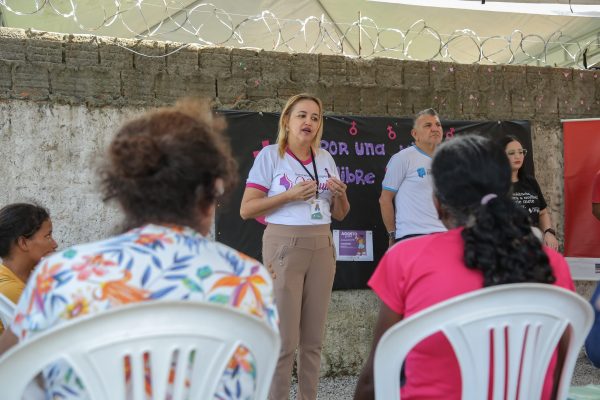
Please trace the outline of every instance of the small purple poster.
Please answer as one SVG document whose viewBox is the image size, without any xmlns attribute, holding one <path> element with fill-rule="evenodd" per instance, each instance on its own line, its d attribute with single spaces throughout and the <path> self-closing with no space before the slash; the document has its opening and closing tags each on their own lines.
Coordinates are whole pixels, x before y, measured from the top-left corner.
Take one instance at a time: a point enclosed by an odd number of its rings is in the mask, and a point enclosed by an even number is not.
<svg viewBox="0 0 600 400">
<path fill-rule="evenodd" d="M 333 230 L 333 236 L 337 251 L 337 260 L 342 261 L 373 261 L 373 252 L 372 231 L 368 230 Z"/>
</svg>

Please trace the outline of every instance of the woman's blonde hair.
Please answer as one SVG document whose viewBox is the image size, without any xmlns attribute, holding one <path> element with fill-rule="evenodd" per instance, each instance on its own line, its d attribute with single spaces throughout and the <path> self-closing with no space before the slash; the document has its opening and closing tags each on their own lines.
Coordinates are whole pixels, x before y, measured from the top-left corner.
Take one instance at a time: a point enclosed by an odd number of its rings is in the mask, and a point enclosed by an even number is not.
<svg viewBox="0 0 600 400">
<path fill-rule="evenodd" d="M 306 100 L 310 100 L 316 103 L 319 107 L 319 113 L 320 117 L 319 124 L 316 135 L 311 146 L 315 152 L 320 146 L 323 130 L 323 106 L 320 99 L 310 94 L 303 93 L 290 97 L 282 111 L 279 121 L 279 127 L 277 139 L 278 149 L 279 156 L 283 158 L 288 144 L 288 133 L 287 126 L 292 109 L 299 101 Z"/>
</svg>

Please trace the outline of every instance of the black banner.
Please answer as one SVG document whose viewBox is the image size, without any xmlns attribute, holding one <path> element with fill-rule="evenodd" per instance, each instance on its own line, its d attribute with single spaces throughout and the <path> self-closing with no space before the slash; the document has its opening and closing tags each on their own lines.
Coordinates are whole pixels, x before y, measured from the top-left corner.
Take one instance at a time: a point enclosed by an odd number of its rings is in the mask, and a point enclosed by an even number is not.
<svg viewBox="0 0 600 400">
<path fill-rule="evenodd" d="M 373 240 L 374 262 L 338 261 L 333 289 L 349 289 L 364 288 L 377 263 L 387 248 L 387 233 L 382 221 L 378 202 L 386 165 L 392 155 L 413 143 L 411 134 L 412 120 L 386 117 L 325 116 L 324 121 L 324 131 L 321 146 L 332 155 L 337 165 L 340 178 L 348 185 L 347 193 L 351 206 L 350 212 L 343 222 L 332 222 L 332 229 L 373 230 Z M 262 147 L 275 143 L 279 114 L 250 112 L 222 111 L 228 122 L 228 130 L 234 155 L 239 163 L 240 184 L 224 204 L 219 205 L 216 221 L 217 240 L 260 260 L 264 225 L 256 221 L 243 221 L 239 214 L 240 203 L 248 174 L 256 155 Z M 444 140 L 450 140 L 455 134 L 474 133 L 499 139 L 508 134 L 516 136 L 529 151 L 523 167 L 533 175 L 533 157 L 529 121 L 495 121 L 485 122 L 463 121 L 441 121 L 444 128 Z"/>
</svg>

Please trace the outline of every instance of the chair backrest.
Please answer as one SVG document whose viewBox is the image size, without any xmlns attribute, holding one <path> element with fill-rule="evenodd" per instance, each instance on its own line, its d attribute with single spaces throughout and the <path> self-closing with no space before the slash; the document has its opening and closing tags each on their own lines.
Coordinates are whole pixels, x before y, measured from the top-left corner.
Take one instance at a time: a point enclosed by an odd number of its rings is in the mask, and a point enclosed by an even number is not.
<svg viewBox="0 0 600 400">
<path fill-rule="evenodd" d="M 0 320 L 5 329 L 6 329 L 12 320 L 14 313 L 15 308 L 15 304 L 10 301 L 7 297 L 0 293 Z"/>
<path fill-rule="evenodd" d="M 594 320 L 594 313 L 589 303 L 577 294 L 548 284 L 524 283 L 497 286 L 483 289 L 459 296 L 433 306 L 394 325 L 382 337 L 377 347 L 374 360 L 374 376 L 376 399 L 400 399 L 400 368 L 408 352 L 423 339 L 438 332 L 445 334 L 455 353 L 460 367 L 462 380 L 462 399 L 487 399 L 490 379 L 490 354 L 493 353 L 493 386 L 491 391 L 494 399 L 540 399 L 547 369 L 553 354 L 562 337 L 566 332 L 567 348 L 558 386 L 557 399 L 565 399 L 573 372 L 577 356 Z"/>
<path fill-rule="evenodd" d="M 253 354 L 256 364 L 256 399 L 266 399 L 280 349 L 279 334 L 259 319 L 226 306 L 190 301 L 150 301 L 125 306 L 77 319 L 25 341 L 9 351 L 0 360 L 0 385 L 3 399 L 18 399 L 33 376 L 44 367 L 60 358 L 68 362 L 76 371 L 92 400 L 123 400 L 127 397 L 136 400 L 145 399 L 144 384 L 145 365 L 149 364 L 153 399 L 164 399 L 167 390 L 172 390 L 174 400 L 185 398 L 203 400 L 212 398 L 228 362 L 241 343 Z M 131 374 L 129 390 L 125 382 L 125 363 L 130 364 Z M 169 389 L 169 376 L 175 360 L 174 381 Z M 190 384 L 187 390 L 185 382 L 188 378 Z"/>
</svg>

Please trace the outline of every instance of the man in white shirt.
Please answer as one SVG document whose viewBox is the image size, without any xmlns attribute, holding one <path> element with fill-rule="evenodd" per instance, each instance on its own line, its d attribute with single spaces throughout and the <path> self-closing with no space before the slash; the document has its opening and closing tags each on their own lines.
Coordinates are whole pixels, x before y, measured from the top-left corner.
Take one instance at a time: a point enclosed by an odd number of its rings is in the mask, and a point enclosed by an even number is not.
<svg viewBox="0 0 600 400">
<path fill-rule="evenodd" d="M 382 192 L 379 200 L 383 222 L 388 233 L 390 247 L 397 241 L 407 238 L 446 230 L 439 218 L 433 203 L 432 195 L 431 160 L 436 147 L 441 143 L 443 136 L 443 131 L 438 114 L 434 109 L 429 108 L 416 114 L 411 132 L 415 141 L 414 145 L 404 149 L 394 155 L 387 164 L 386 172 L 382 185 Z"/>
</svg>

